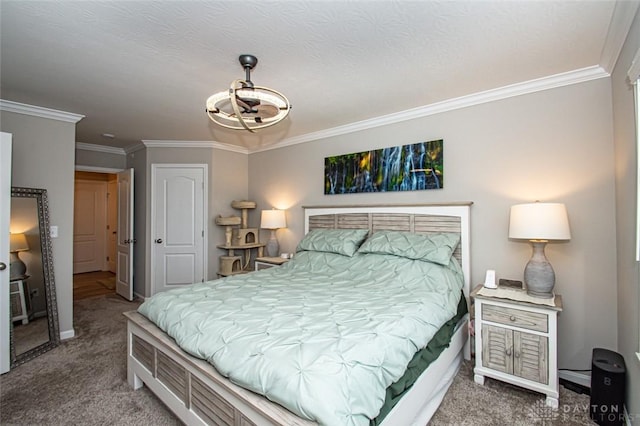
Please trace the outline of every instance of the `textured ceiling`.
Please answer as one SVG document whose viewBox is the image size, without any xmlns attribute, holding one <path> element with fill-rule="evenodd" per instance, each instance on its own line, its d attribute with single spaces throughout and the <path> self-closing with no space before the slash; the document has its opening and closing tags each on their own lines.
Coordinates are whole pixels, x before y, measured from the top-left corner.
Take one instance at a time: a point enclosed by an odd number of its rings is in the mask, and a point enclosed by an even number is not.
<svg viewBox="0 0 640 426">
<path fill-rule="evenodd" d="M 160 1 L 46 2 L 1 0 L 0 98 L 85 115 L 77 126 L 77 141 L 125 148 L 142 140 L 211 141 L 241 146 L 251 150 L 267 147 L 291 138 L 495 88 L 600 64 L 615 4 L 609 1 L 248 1 Z M 256 55 L 260 61 L 252 73 L 254 83 L 284 92 L 294 107 L 285 122 L 256 134 L 222 129 L 210 122 L 205 113 L 205 100 L 213 93 L 227 88 L 232 80 L 245 76 L 237 58 L 242 52 Z M 104 139 L 103 133 L 115 134 L 115 139 Z"/>
</svg>

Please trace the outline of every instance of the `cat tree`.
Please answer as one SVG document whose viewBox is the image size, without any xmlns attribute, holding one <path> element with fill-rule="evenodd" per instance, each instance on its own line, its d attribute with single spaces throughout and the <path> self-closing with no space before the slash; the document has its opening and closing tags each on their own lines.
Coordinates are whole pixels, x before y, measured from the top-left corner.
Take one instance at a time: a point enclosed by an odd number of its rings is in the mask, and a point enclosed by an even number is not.
<svg viewBox="0 0 640 426">
<path fill-rule="evenodd" d="M 241 217 L 235 216 L 223 217 L 219 215 L 215 220 L 216 225 L 225 226 L 225 244 L 217 245 L 217 247 L 228 251 L 227 256 L 220 256 L 220 267 L 218 273 L 219 276 L 226 276 L 249 272 L 249 267 L 251 260 L 251 254 L 252 250 L 257 250 L 257 257 L 262 257 L 265 244 L 259 242 L 259 232 L 258 228 L 248 228 L 248 209 L 256 209 L 256 202 L 245 200 L 233 200 L 231 206 L 235 209 L 241 210 Z M 241 255 L 236 255 L 235 250 L 240 250 Z"/>
</svg>

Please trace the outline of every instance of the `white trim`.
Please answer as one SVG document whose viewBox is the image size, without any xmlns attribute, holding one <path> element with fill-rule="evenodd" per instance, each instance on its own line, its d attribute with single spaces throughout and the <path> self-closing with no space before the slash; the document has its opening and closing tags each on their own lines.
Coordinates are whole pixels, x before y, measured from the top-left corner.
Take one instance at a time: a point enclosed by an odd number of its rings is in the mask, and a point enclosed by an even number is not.
<svg viewBox="0 0 640 426">
<path fill-rule="evenodd" d="M 135 143 L 124 148 L 125 152 L 127 155 L 139 151 L 143 149 L 145 149 L 145 145 L 142 143 Z"/>
<path fill-rule="evenodd" d="M 0 206 L 0 260 L 8 263 L 9 253 L 10 248 L 9 244 L 11 205 L 12 141 L 12 133 L 0 132 L 0 197 L 1 201 Z M 11 327 L 11 318 L 10 293 L 9 289 L 10 281 L 10 272 L 8 267 L 0 271 L 0 375 L 10 371 L 11 361 L 10 345 Z"/>
<path fill-rule="evenodd" d="M 63 340 L 71 339 L 71 338 L 75 337 L 75 331 L 73 328 L 70 330 L 60 331 L 60 339 Z"/>
<path fill-rule="evenodd" d="M 83 115 L 36 106 L 0 99 L 0 110 L 10 112 L 50 119 L 73 123 L 75 124 L 86 116 Z"/>
<path fill-rule="evenodd" d="M 601 55 L 599 63 L 608 73 L 612 73 L 614 68 L 627 37 L 635 16 L 637 10 L 640 3 L 636 1 L 616 1 L 614 9 Z"/>
<path fill-rule="evenodd" d="M 142 140 L 143 145 L 148 148 L 211 148 L 231 151 L 239 153 L 248 154 L 249 150 L 246 148 L 234 145 L 211 141 L 191 141 L 169 140 Z"/>
<path fill-rule="evenodd" d="M 97 152 L 108 153 L 120 155 L 126 155 L 125 149 L 121 148 L 101 145 L 92 144 L 77 142 L 76 141 L 75 148 L 81 150 Z"/>
<path fill-rule="evenodd" d="M 261 147 L 250 151 L 250 153 L 260 152 L 345 134 L 369 129 L 433 115 L 445 112 L 482 104 L 540 91 L 561 87 L 611 76 L 606 70 L 599 66 L 592 66 L 576 70 L 489 90 L 403 111 L 356 122 L 349 124 L 285 139 L 279 143 L 268 147 Z"/>
<path fill-rule="evenodd" d="M 636 53 L 629 69 L 627 75 L 631 84 L 636 84 L 638 79 L 640 78 L 640 48 Z"/>
<path fill-rule="evenodd" d="M 75 170 L 78 171 L 88 172 L 103 173 L 115 174 L 123 171 L 126 169 L 100 167 L 92 166 L 75 165 Z"/>
<path fill-rule="evenodd" d="M 635 120 L 636 156 L 636 232 L 636 239 L 635 243 L 636 247 L 636 262 L 640 262 L 640 84 L 638 84 L 638 77 L 633 82 L 633 92 Z"/>
</svg>

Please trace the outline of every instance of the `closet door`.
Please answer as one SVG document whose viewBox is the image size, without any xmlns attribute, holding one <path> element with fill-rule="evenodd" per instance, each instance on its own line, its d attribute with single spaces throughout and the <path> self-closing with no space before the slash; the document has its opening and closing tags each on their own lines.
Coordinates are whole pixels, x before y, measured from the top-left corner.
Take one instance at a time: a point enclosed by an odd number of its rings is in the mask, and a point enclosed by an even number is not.
<svg viewBox="0 0 640 426">
<path fill-rule="evenodd" d="M 151 279 L 152 294 L 181 286 L 204 281 L 206 276 L 206 258 L 207 194 L 206 187 L 207 165 L 182 165 L 152 164 L 152 221 L 151 230 L 152 234 Z"/>
</svg>

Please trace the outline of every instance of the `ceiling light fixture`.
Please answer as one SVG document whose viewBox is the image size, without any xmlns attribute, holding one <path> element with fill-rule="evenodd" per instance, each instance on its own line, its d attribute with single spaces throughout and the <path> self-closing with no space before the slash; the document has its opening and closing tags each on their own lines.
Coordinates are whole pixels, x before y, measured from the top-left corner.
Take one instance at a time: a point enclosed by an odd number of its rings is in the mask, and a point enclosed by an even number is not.
<svg viewBox="0 0 640 426">
<path fill-rule="evenodd" d="M 209 117 L 213 122 L 223 127 L 235 130 L 247 130 L 251 132 L 275 125 L 287 117 L 291 108 L 289 101 L 283 94 L 273 89 L 254 85 L 250 79 L 250 73 L 259 60 L 253 55 L 239 55 L 239 61 L 245 70 L 246 76 L 245 80 L 237 79 L 232 82 L 228 91 L 223 91 L 210 96 L 206 103 L 206 110 Z"/>
</svg>

